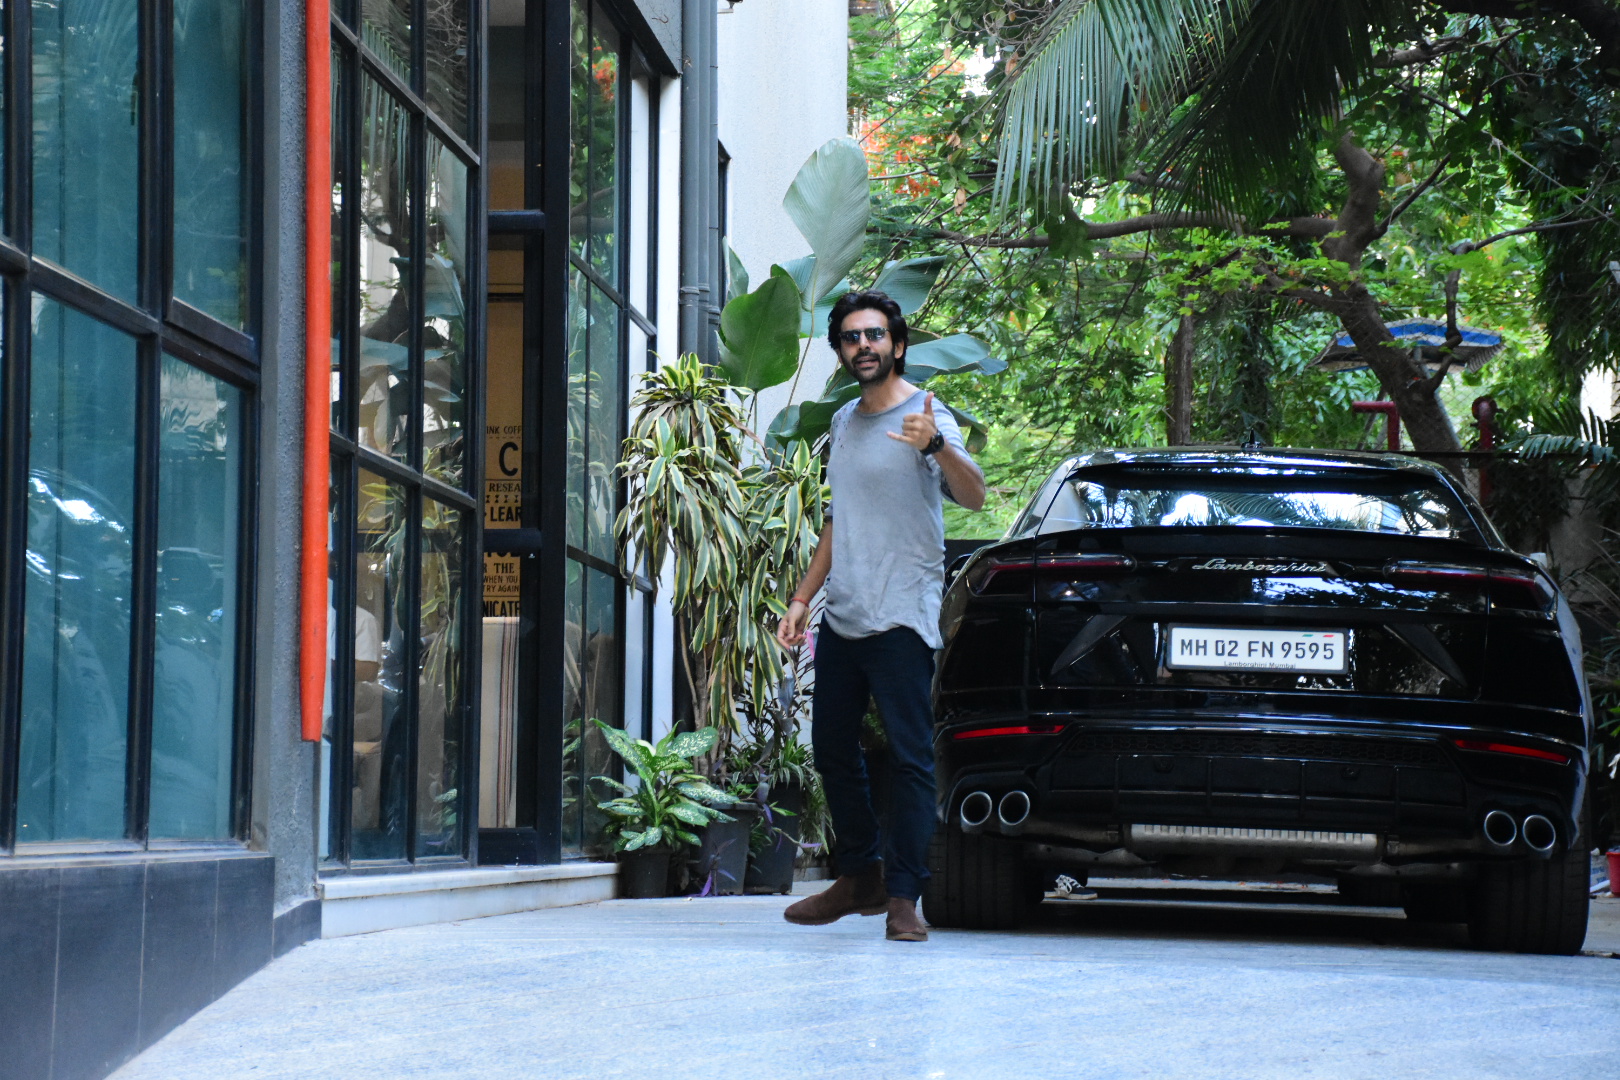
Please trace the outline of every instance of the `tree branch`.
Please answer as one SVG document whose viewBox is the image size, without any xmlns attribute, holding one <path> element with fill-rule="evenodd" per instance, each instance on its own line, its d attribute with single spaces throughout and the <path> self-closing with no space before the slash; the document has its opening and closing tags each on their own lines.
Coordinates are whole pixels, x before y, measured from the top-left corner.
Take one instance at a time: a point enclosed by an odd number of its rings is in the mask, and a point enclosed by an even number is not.
<svg viewBox="0 0 1620 1080">
<path fill-rule="evenodd" d="M 1428 177 L 1396 206 L 1384 220 L 1380 229 L 1380 233 L 1386 232 L 1393 223 L 1411 204 L 1434 184 L 1449 163 L 1452 155 L 1448 153 L 1442 157 Z"/>
<path fill-rule="evenodd" d="M 1347 179 L 1349 190 L 1344 207 L 1338 218 L 1338 226 L 1343 235 L 1323 237 L 1322 246 L 1324 255 L 1353 267 L 1358 266 L 1362 253 L 1367 246 L 1383 234 L 1378 212 L 1385 171 L 1383 163 L 1355 142 L 1347 129 L 1333 149 L 1334 157 Z"/>
<path fill-rule="evenodd" d="M 1375 56 L 1372 62 L 1372 67 L 1389 69 L 1405 67 L 1428 62 L 1466 47 L 1467 43 L 1460 37 L 1440 38 L 1433 42 L 1421 42 L 1408 49 L 1388 51 Z"/>
</svg>

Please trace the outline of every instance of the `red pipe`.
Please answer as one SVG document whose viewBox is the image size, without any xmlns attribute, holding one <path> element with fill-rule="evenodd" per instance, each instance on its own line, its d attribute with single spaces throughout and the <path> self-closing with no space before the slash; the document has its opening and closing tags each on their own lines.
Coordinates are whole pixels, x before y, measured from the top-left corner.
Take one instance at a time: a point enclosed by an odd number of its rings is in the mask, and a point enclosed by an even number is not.
<svg viewBox="0 0 1620 1080">
<path fill-rule="evenodd" d="M 329 439 L 332 302 L 331 259 L 331 121 L 329 0 L 306 0 L 306 311 L 304 468 L 300 590 L 300 698 L 302 739 L 313 742 L 321 740 L 327 671 L 328 565 L 330 452 Z"/>
<path fill-rule="evenodd" d="M 1387 447 L 1389 451 L 1398 452 L 1400 448 L 1400 423 L 1398 407 L 1393 401 L 1352 401 L 1353 412 L 1382 413 L 1387 418 L 1386 431 Z"/>
</svg>

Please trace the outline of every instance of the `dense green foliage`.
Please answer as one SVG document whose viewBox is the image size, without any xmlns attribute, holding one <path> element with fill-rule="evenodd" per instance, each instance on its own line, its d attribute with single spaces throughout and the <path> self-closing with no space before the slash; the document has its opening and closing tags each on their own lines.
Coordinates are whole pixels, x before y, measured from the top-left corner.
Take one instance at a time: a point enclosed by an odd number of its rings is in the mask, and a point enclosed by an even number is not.
<svg viewBox="0 0 1620 1080">
<path fill-rule="evenodd" d="M 1159 183 L 1139 174 L 1187 133 L 1190 116 L 1234 130 L 1230 117 L 1208 103 L 1194 71 L 1183 84 L 1181 110 L 1150 131 L 1127 128 L 1110 173 L 1078 177 L 1042 210 L 998 209 L 995 203 L 1004 85 L 1060 3 L 914 0 L 896 3 L 896 16 L 853 19 L 850 104 L 876 179 L 871 235 L 857 279 L 885 258 L 956 255 L 918 318 L 981 336 L 1011 368 L 995 379 L 952 378 L 939 384 L 940 396 L 981 416 L 992 430 L 982 459 L 991 487 L 991 517 L 952 513 L 953 535 L 988 535 L 1006 523 L 1043 472 L 1066 451 L 1104 445 L 1152 445 L 1165 441 L 1165 354 L 1181 310 L 1196 311 L 1191 441 L 1231 443 L 1255 434 L 1271 445 L 1380 446 L 1382 433 L 1348 408 L 1351 401 L 1382 396 L 1371 372 L 1329 374 L 1309 366 L 1340 326 L 1310 305 L 1281 297 L 1259 268 L 1276 268 L 1291 284 L 1322 285 L 1341 272 L 1308 243 L 1255 231 L 1155 230 L 1090 241 L 1081 223 L 1123 222 L 1187 199 Z M 1332 91 L 1340 122 L 1292 126 L 1291 157 L 1261 137 L 1250 152 L 1274 156 L 1221 189 L 1234 191 L 1258 175 L 1263 187 L 1242 189 L 1249 212 L 1269 216 L 1333 214 L 1347 192 L 1329 152 L 1337 132 L 1347 125 L 1387 168 L 1383 211 L 1395 217 L 1358 272 L 1388 321 L 1415 314 L 1444 317 L 1446 274 L 1457 271 L 1459 319 L 1504 333 L 1509 346 L 1479 373 L 1448 375 L 1441 394 L 1463 445 L 1472 442 L 1467 406 L 1482 393 L 1496 396 L 1508 431 L 1569 430 L 1580 377 L 1593 364 L 1614 365 L 1607 318 L 1616 294 L 1605 265 L 1620 250 L 1605 208 L 1614 147 L 1611 96 L 1581 28 L 1559 20 L 1492 20 L 1410 3 L 1293 5 L 1363 13 L 1362 32 L 1302 50 L 1296 99 L 1321 103 L 1323 71 L 1335 81 L 1354 76 L 1347 93 Z M 1535 223 L 1591 218 L 1595 224 L 1507 237 L 1476 251 L 1450 249 Z M 1433 47 L 1431 59 L 1386 67 L 1388 56 L 1423 42 Z M 1527 75 L 1552 68 L 1558 80 Z"/>
</svg>

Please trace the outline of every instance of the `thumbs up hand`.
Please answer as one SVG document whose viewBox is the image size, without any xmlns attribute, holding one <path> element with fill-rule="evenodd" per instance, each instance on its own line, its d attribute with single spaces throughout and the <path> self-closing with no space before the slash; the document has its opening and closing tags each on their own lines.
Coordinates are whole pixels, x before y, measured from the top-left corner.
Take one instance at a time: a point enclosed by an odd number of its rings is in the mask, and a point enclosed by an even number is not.
<svg viewBox="0 0 1620 1080">
<path fill-rule="evenodd" d="M 890 438 L 907 443 L 920 451 L 926 449 L 938 433 L 938 428 L 934 414 L 934 393 L 927 392 L 922 412 L 904 415 L 902 422 L 902 432 L 898 434 L 891 432 L 887 433 Z"/>
</svg>

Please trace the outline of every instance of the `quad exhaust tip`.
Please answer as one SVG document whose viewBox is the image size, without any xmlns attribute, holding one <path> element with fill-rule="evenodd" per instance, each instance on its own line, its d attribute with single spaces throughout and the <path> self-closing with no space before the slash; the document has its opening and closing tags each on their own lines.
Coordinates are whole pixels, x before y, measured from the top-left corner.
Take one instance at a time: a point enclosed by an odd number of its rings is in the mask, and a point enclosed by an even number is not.
<svg viewBox="0 0 1620 1080">
<path fill-rule="evenodd" d="M 971 792 L 963 798 L 959 808 L 959 821 L 963 832 L 970 835 L 980 833 L 989 822 L 994 812 L 994 804 L 989 794 L 981 790 Z"/>
<path fill-rule="evenodd" d="M 1519 834 L 1518 824 L 1509 814 L 1501 810 L 1491 810 L 1483 817 L 1483 833 L 1488 843 L 1499 849 L 1506 849 L 1512 846 Z"/>
<path fill-rule="evenodd" d="M 1556 845 L 1558 836 L 1556 827 L 1551 820 L 1543 815 L 1534 813 L 1526 816 L 1523 820 L 1521 834 L 1525 843 L 1532 851 L 1544 856 L 1550 854 Z"/>
<path fill-rule="evenodd" d="M 1015 789 L 1003 796 L 997 809 L 997 817 L 1001 832 L 1006 835 L 1013 836 L 1022 833 L 1024 825 L 1030 814 L 1032 806 L 1030 797 L 1025 791 Z"/>
</svg>

